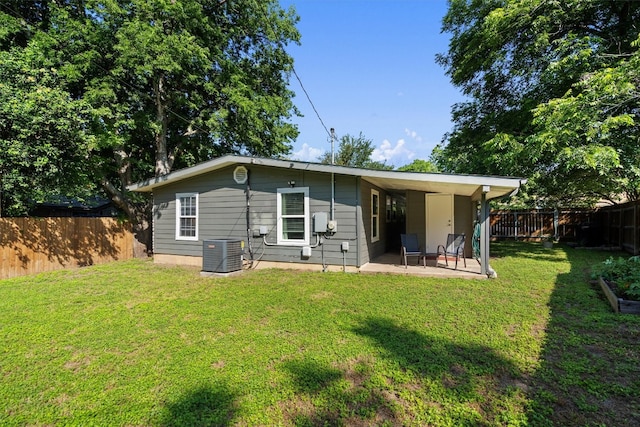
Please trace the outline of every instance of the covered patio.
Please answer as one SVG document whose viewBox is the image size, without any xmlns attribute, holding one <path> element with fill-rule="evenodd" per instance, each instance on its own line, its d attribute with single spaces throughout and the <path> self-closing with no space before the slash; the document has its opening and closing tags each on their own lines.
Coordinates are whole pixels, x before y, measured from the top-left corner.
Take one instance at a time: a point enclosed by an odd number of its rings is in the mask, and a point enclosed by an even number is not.
<svg viewBox="0 0 640 427">
<path fill-rule="evenodd" d="M 359 268 L 359 272 L 364 273 L 376 273 L 419 276 L 430 277 L 453 278 L 476 279 L 486 279 L 488 274 L 483 274 L 480 263 L 472 258 L 466 258 L 466 267 L 461 259 L 456 270 L 454 267 L 455 262 L 449 261 L 449 266 L 447 267 L 443 258 L 438 261 L 432 259 L 428 259 L 425 268 L 421 262 L 417 264 L 414 259 L 405 267 L 401 262 L 399 253 L 388 252 L 375 258 L 370 262 L 363 265 Z"/>
<path fill-rule="evenodd" d="M 369 244 L 370 261 L 361 265 L 359 271 L 418 275 L 444 277 L 490 278 L 498 276 L 490 265 L 490 200 L 506 198 L 515 194 L 526 180 L 521 178 L 469 175 L 428 174 L 368 171 L 362 174 L 362 180 L 381 190 L 381 196 L 386 202 L 386 227 L 379 239 L 385 241 L 384 248 Z M 432 257 L 425 268 L 422 264 L 405 267 L 400 260 L 399 240 L 402 234 L 417 235 L 421 252 L 432 255 L 437 252 L 437 248 L 447 242 L 450 236 L 461 235 L 466 239 L 464 254 L 468 263 L 458 262 L 458 269 L 446 265 L 442 257 L 437 264 Z M 402 207 L 402 218 L 396 224 L 395 205 L 396 198 L 404 203 Z M 364 212 L 365 222 L 369 219 L 371 212 Z M 366 191 L 362 199 L 367 197 Z"/>
</svg>

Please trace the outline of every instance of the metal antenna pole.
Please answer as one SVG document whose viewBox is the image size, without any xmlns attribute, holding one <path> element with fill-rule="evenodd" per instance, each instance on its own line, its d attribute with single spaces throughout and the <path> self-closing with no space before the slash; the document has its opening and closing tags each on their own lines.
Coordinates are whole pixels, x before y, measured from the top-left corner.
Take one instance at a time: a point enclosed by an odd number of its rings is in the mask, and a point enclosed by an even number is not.
<svg viewBox="0 0 640 427">
<path fill-rule="evenodd" d="M 333 221 L 335 218 L 335 176 L 333 171 L 331 174 L 331 194 L 330 215 L 330 219 Z M 335 133 L 335 129 L 331 127 L 331 164 L 334 165 L 335 163 L 335 154 L 334 147 Z"/>
<path fill-rule="evenodd" d="M 331 137 L 331 164 L 334 165 L 335 163 L 335 154 L 334 147 L 335 133 L 335 129 L 333 128 L 330 129 Z"/>
</svg>

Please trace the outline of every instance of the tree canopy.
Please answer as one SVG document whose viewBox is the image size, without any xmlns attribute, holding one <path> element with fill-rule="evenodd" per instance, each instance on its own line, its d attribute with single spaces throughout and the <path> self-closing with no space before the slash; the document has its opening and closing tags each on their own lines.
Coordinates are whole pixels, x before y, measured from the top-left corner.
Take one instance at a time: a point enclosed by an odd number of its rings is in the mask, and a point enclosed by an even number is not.
<svg viewBox="0 0 640 427">
<path fill-rule="evenodd" d="M 87 131 L 89 113 L 91 109 L 84 100 L 71 100 L 69 94 L 57 84 L 59 77 L 55 70 L 41 66 L 41 59 L 35 51 L 27 50 L 25 55 L 16 55 L 12 52 L 0 51 L 0 150 L 0 180 L 2 184 L 0 190 L 4 192 L 2 212 L 21 213 L 26 211 L 31 203 L 44 201 L 52 194 L 73 194 L 77 197 L 87 196 L 86 183 L 91 180 L 87 155 L 94 149 L 95 139 Z"/>
<path fill-rule="evenodd" d="M 372 140 L 368 139 L 361 132 L 357 137 L 347 134 L 341 137 L 338 148 L 334 155 L 335 159 L 335 164 L 344 166 L 373 169 L 382 169 L 389 170 L 394 167 L 385 163 L 386 162 L 375 161 L 371 159 L 374 149 Z M 331 152 L 325 152 L 319 159 L 320 163 L 331 164 Z"/>
<path fill-rule="evenodd" d="M 640 195 L 640 130 L 637 116 L 640 104 L 640 64 L 639 41 L 640 3 L 632 1 L 546 0 L 503 0 L 481 1 L 452 0 L 443 22 L 443 31 L 452 34 L 448 52 L 438 57 L 453 82 L 469 97 L 469 101 L 454 106 L 452 114 L 454 127 L 434 156 L 441 169 L 452 172 L 517 175 L 529 178 L 528 192 L 549 205 L 589 203 L 601 198 L 613 200 L 621 196 L 636 200 Z"/>
<path fill-rule="evenodd" d="M 288 154 L 298 129 L 288 121 L 297 111 L 292 102 L 293 93 L 287 87 L 293 61 L 285 50 L 287 44 L 299 42 L 294 9 L 283 10 L 276 1 L 235 0 L 230 1 L 182 0 L 161 1 L 137 0 L 76 0 L 24 2 L 20 0 L 5 0 L 0 5 L 0 55 L 12 65 L 0 73 L 0 166 L 4 172 L 15 169 L 23 182 L 31 180 L 45 169 L 58 182 L 68 182 L 69 186 L 46 186 L 44 174 L 41 193 L 73 192 L 79 188 L 102 190 L 134 220 L 140 213 L 139 207 L 125 190 L 127 185 L 152 175 L 160 175 L 222 154 L 239 153 L 266 156 Z M 18 185 L 8 185 L 4 174 L 4 199 L 16 215 L 22 212 L 30 196 L 19 190 Z M 26 93 L 39 100 L 12 110 L 9 106 L 21 103 Z M 44 166 L 37 162 L 45 151 L 50 155 Z"/>
<path fill-rule="evenodd" d="M 410 163 L 400 167 L 396 170 L 401 171 L 417 172 L 432 173 L 439 172 L 438 168 L 432 161 L 428 160 L 419 159 L 415 159 Z"/>
</svg>

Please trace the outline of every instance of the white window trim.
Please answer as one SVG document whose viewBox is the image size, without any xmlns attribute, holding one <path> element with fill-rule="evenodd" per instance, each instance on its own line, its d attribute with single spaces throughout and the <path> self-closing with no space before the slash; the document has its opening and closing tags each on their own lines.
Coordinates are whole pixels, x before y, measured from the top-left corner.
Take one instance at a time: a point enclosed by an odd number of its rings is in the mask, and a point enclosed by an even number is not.
<svg viewBox="0 0 640 427">
<path fill-rule="evenodd" d="M 187 193 L 176 193 L 176 221 L 175 240 L 198 241 L 199 229 L 199 194 L 196 192 L 191 192 Z M 196 216 L 195 214 L 196 225 L 195 236 L 180 236 L 181 202 L 181 198 L 190 197 L 195 197 L 196 207 Z"/>
<path fill-rule="evenodd" d="M 371 242 L 378 242 L 380 239 L 380 200 L 379 191 L 375 190 L 376 189 L 371 189 L 371 199 L 370 197 L 371 203 Z M 377 200 L 377 214 L 374 214 L 374 195 Z M 376 221 L 373 221 L 375 217 Z M 374 231 L 374 227 L 376 228 Z"/>
<path fill-rule="evenodd" d="M 292 188 L 277 188 L 277 245 L 298 246 L 305 246 L 309 245 L 310 237 L 310 223 L 309 200 L 309 187 L 297 187 Z M 304 234 L 305 238 L 302 240 L 284 239 L 283 234 L 282 200 L 281 194 L 287 194 L 289 193 L 304 193 Z"/>
</svg>

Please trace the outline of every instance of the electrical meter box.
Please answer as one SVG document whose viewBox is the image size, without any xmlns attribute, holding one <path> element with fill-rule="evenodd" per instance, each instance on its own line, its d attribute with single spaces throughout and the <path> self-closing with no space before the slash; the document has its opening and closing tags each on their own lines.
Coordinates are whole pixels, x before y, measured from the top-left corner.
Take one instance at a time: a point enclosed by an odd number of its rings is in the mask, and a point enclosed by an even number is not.
<svg viewBox="0 0 640 427">
<path fill-rule="evenodd" d="M 313 214 L 313 232 L 317 234 L 325 233 L 327 232 L 328 216 L 327 212 L 317 212 Z"/>
</svg>

